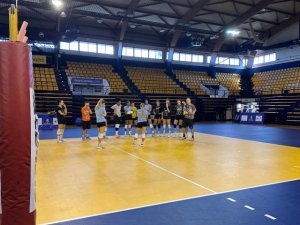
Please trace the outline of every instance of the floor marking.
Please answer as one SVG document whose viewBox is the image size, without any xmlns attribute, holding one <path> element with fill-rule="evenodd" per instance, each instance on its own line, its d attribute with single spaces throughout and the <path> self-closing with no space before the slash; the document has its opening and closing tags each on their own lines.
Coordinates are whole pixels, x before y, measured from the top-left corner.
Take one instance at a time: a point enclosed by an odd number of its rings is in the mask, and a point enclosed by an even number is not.
<svg viewBox="0 0 300 225">
<path fill-rule="evenodd" d="M 244 207 L 252 211 L 256 209 L 252 207 L 247 205 L 244 205 Z"/>
<path fill-rule="evenodd" d="M 228 198 L 226 199 L 232 202 L 236 202 L 236 200 L 231 198 Z"/>
<path fill-rule="evenodd" d="M 128 152 L 118 147 L 114 146 L 112 147 L 118 150 L 125 153 L 129 155 L 146 163 L 150 165 L 168 173 L 176 177 L 186 181 L 192 184 L 208 191 L 212 193 L 217 194 L 217 192 L 211 189 L 193 181 L 189 179 L 175 173 L 158 165 L 154 163 L 144 159 L 134 154 Z"/>
<path fill-rule="evenodd" d="M 274 220 L 278 219 L 268 214 L 265 214 L 264 216 L 270 219 Z"/>
</svg>

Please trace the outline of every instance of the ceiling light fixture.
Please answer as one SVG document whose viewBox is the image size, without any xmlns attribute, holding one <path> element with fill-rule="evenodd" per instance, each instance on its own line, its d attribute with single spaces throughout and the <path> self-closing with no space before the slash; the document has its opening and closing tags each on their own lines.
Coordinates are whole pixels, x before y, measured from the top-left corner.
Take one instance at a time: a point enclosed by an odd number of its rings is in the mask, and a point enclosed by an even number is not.
<svg viewBox="0 0 300 225">
<path fill-rule="evenodd" d="M 62 13 L 61 11 L 60 17 L 65 18 L 67 17 L 66 13 L 63 11 Z"/>
<path fill-rule="evenodd" d="M 227 34 L 234 37 L 239 35 L 240 33 L 240 31 L 232 29 L 230 29 L 226 31 L 226 35 Z"/>
<path fill-rule="evenodd" d="M 52 4 L 57 8 L 61 8 L 63 4 L 61 0 L 52 0 Z"/>
<path fill-rule="evenodd" d="M 136 28 L 136 25 L 134 24 L 130 24 L 130 28 L 132 28 L 132 29 Z"/>
<path fill-rule="evenodd" d="M 187 37 L 191 37 L 192 34 L 189 32 L 187 32 L 186 35 Z"/>
<path fill-rule="evenodd" d="M 103 24 L 103 20 L 101 19 L 97 19 L 97 21 L 96 19 L 97 23 L 101 24 L 102 22 Z"/>
</svg>

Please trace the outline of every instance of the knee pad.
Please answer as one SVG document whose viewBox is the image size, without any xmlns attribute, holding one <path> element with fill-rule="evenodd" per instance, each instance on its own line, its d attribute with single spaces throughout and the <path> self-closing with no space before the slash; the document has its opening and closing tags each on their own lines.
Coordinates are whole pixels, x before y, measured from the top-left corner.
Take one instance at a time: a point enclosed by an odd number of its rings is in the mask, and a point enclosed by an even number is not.
<svg viewBox="0 0 300 225">
<path fill-rule="evenodd" d="M 163 125 L 163 129 L 166 129 L 166 125 Z"/>
<path fill-rule="evenodd" d="M 153 125 L 151 123 L 150 126 L 151 130 L 153 127 Z"/>
<path fill-rule="evenodd" d="M 171 125 L 168 125 L 168 128 L 171 129 Z"/>
<path fill-rule="evenodd" d="M 62 129 L 58 129 L 57 131 L 57 135 L 62 135 L 63 132 Z"/>
<path fill-rule="evenodd" d="M 173 124 L 175 125 L 173 125 L 174 129 L 176 129 L 177 125 Z"/>
<path fill-rule="evenodd" d="M 137 132 L 135 135 L 135 138 L 139 138 L 137 137 L 139 136 Z"/>
<path fill-rule="evenodd" d="M 128 125 L 124 125 L 126 126 L 123 128 L 127 129 L 128 127 Z"/>
<path fill-rule="evenodd" d="M 180 130 L 182 127 L 182 125 L 179 125 Z"/>
<path fill-rule="evenodd" d="M 102 134 L 104 133 L 99 133 L 98 136 L 99 139 L 102 139 L 104 135 Z"/>
<path fill-rule="evenodd" d="M 116 124 L 115 127 L 115 128 L 119 128 L 120 126 L 120 124 Z"/>
<path fill-rule="evenodd" d="M 161 128 L 161 124 L 158 124 L 158 128 L 160 129 Z"/>
<path fill-rule="evenodd" d="M 130 130 L 132 126 L 130 125 L 128 125 L 128 127 Z"/>
<path fill-rule="evenodd" d="M 153 129 L 156 129 L 157 125 L 152 126 L 155 128 Z"/>
<path fill-rule="evenodd" d="M 142 135 L 143 140 L 146 136 L 146 134 L 142 134 Z"/>
<path fill-rule="evenodd" d="M 107 127 L 105 127 L 105 132 L 107 132 Z"/>
</svg>

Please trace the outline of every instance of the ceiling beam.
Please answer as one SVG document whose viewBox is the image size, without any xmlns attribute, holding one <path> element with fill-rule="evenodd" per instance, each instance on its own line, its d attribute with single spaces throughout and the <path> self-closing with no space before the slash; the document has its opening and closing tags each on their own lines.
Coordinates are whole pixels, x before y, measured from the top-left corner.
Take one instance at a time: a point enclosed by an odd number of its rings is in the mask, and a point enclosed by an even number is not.
<svg viewBox="0 0 300 225">
<path fill-rule="evenodd" d="M 260 11 L 265 8 L 269 5 L 275 1 L 276 0 L 261 0 L 260 2 L 253 7 L 252 7 L 240 16 L 224 27 L 223 28 L 220 32 L 221 33 L 225 31 L 227 29 L 232 27 L 236 27 L 242 24 L 246 21 L 252 17 Z M 215 52 L 219 52 L 222 47 L 225 41 L 225 39 L 224 37 L 220 37 L 216 42 L 214 47 L 213 50 Z"/>
<path fill-rule="evenodd" d="M 141 0 L 131 0 L 130 4 L 129 4 L 127 9 L 126 11 L 126 15 L 131 14 L 132 14 L 137 6 Z M 128 27 L 128 21 L 126 18 L 125 22 L 124 20 L 121 27 L 120 38 L 119 36 L 120 41 L 123 41 L 125 37 L 126 32 Z"/>
<path fill-rule="evenodd" d="M 184 23 L 182 24 L 188 23 L 191 19 L 197 15 L 197 13 L 211 0 L 200 0 L 190 8 L 177 23 Z M 175 31 L 172 38 L 170 45 L 172 48 L 176 46 L 179 39 L 181 35 L 182 31 L 180 30 L 175 30 Z"/>
<path fill-rule="evenodd" d="M 273 27 L 268 31 L 265 33 L 269 35 L 267 36 L 274 36 L 279 33 L 279 32 L 292 25 L 296 23 L 297 22 L 299 22 L 300 18 L 300 12 L 298 12 L 298 13 L 285 20 L 284 20 L 279 24 L 278 25 Z"/>
</svg>

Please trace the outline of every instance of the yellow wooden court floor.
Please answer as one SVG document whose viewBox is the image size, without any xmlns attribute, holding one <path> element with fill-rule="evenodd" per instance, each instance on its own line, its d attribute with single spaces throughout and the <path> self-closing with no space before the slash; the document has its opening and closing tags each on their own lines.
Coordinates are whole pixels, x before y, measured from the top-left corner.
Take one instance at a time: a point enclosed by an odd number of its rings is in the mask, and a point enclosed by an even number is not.
<svg viewBox="0 0 300 225">
<path fill-rule="evenodd" d="M 143 148 L 133 145 L 133 139 L 125 136 L 118 139 L 110 137 L 104 142 L 105 150 L 96 150 L 97 142 L 95 137 L 89 141 L 83 141 L 78 138 L 68 138 L 65 143 L 58 144 L 53 139 L 40 141 L 40 147 L 38 152 L 36 185 L 37 189 L 37 223 L 41 224 L 132 208 L 206 195 L 210 195 L 223 192 L 295 179 L 300 178 L 300 148 L 209 134 L 197 133 L 194 142 L 181 140 L 177 138 L 148 137 Z"/>
</svg>

